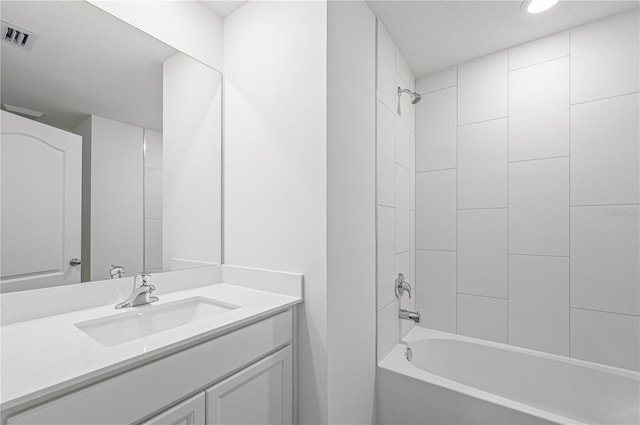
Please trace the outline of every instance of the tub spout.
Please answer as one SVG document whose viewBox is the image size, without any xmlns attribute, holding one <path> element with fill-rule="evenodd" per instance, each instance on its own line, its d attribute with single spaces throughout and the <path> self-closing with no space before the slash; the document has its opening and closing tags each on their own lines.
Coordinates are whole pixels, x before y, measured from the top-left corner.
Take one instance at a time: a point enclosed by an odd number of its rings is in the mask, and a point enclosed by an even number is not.
<svg viewBox="0 0 640 425">
<path fill-rule="evenodd" d="M 415 312 L 403 309 L 400 309 L 399 316 L 400 319 L 411 320 L 418 324 L 420 321 L 421 316 L 420 312 Z"/>
</svg>

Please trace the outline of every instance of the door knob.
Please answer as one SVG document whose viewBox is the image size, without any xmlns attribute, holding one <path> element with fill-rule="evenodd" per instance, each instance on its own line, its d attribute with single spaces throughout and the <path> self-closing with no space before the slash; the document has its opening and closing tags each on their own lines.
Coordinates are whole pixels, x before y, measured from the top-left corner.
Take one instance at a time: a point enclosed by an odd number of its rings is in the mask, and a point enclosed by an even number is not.
<svg viewBox="0 0 640 425">
<path fill-rule="evenodd" d="M 81 259 L 76 258 L 72 258 L 69 263 L 72 266 L 76 266 L 81 264 Z"/>
</svg>

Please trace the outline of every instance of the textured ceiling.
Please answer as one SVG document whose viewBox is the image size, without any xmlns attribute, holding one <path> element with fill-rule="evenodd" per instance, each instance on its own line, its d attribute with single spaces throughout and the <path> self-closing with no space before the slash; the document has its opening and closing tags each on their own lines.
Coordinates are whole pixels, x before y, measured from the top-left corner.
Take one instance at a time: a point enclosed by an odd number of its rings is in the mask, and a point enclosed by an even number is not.
<svg viewBox="0 0 640 425">
<path fill-rule="evenodd" d="M 31 50 L 23 50 L 4 41 L 0 43 L 1 57 L 1 102 L 42 112 L 46 115 L 39 121 L 70 130 L 90 114 L 96 115 L 152 129 L 162 130 L 162 62 L 174 54 L 176 50 L 84 1 L 1 1 L 0 5 L 2 20 L 39 34 Z"/>
<path fill-rule="evenodd" d="M 417 77 L 481 56 L 530 41 L 639 6 L 640 1 L 582 1 L 562 0 L 552 9 L 536 15 L 528 14 L 521 6 L 521 0 L 489 1 L 371 1 L 367 3 L 387 30 Z"/>
</svg>

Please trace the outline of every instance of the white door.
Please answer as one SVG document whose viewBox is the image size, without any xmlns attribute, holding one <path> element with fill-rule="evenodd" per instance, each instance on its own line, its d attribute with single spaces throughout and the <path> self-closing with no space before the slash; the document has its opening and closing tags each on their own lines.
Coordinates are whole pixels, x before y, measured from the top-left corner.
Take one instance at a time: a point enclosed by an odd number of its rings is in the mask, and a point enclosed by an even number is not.
<svg viewBox="0 0 640 425">
<path fill-rule="evenodd" d="M 80 265 L 71 265 L 72 259 L 80 259 L 81 245 L 81 207 L 82 137 L 8 112 L 1 111 L 0 134 L 1 221 L 0 236 L 1 241 L 0 290 L 6 292 L 80 282 Z"/>
<path fill-rule="evenodd" d="M 293 391 L 291 346 L 287 346 L 253 365 L 246 368 L 207 390 L 207 425 L 287 425 L 293 422 Z"/>
<path fill-rule="evenodd" d="M 205 395 L 203 391 L 195 396 L 157 415 L 140 425 L 205 425 Z"/>
</svg>

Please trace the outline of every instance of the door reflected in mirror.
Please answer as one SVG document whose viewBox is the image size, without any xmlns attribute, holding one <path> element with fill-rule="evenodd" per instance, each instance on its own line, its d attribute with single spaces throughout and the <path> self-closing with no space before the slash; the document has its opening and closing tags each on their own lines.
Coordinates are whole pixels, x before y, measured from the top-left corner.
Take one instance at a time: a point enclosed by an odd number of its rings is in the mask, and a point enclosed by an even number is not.
<svg viewBox="0 0 640 425">
<path fill-rule="evenodd" d="M 221 73 L 85 2 L 16 2 L 1 2 L 2 23 L 35 35 L 27 46 L 2 40 L 1 85 L 2 120 L 1 125 L 1 265 L 0 292 L 7 292 L 128 276 L 144 271 L 157 272 L 219 264 L 221 253 Z"/>
</svg>

